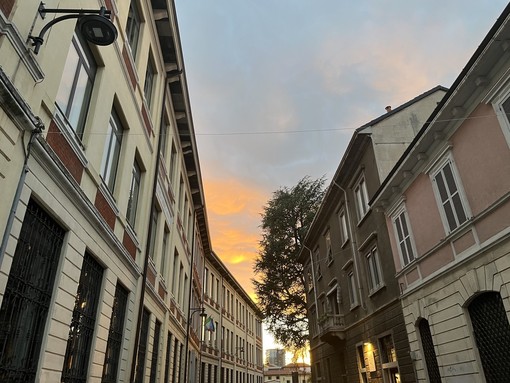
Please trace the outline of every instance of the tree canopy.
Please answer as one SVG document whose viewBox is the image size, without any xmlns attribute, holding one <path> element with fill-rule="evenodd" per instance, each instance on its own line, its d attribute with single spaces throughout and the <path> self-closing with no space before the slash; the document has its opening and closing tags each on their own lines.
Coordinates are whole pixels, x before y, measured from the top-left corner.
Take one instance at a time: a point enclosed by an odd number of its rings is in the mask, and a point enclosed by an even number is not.
<svg viewBox="0 0 510 383">
<path fill-rule="evenodd" d="M 303 267 L 297 260 L 305 236 L 324 195 L 324 177 L 313 181 L 308 177 L 303 177 L 293 188 L 283 187 L 274 192 L 271 198 L 264 207 L 262 215 L 262 236 L 259 253 L 254 266 L 255 277 L 252 281 L 258 297 L 258 302 L 265 316 L 268 331 L 272 334 L 277 342 L 288 348 L 299 349 L 306 345 L 308 337 L 308 327 L 305 285 Z"/>
</svg>

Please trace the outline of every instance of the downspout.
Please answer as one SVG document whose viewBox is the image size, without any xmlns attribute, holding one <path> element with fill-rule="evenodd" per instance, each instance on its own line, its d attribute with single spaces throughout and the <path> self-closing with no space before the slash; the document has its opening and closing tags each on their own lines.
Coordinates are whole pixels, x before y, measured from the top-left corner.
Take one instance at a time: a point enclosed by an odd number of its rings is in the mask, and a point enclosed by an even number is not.
<svg viewBox="0 0 510 383">
<path fill-rule="evenodd" d="M 30 139 L 25 152 L 25 156 L 23 166 L 14 196 L 4 232 L 3 235 L 2 242 L 0 246 L 0 265 L 2 264 L 8 241 L 12 228 L 17 208 L 23 188 L 27 174 L 30 170 L 28 165 L 28 161 L 31 153 L 31 147 L 36 136 L 42 132 L 43 126 L 39 126 L 31 132 Z"/>
<path fill-rule="evenodd" d="M 146 287 L 149 258 L 149 253 L 151 244 L 151 240 L 150 236 L 152 231 L 153 221 L 152 217 L 156 204 L 156 195 L 160 162 L 160 154 L 162 142 L 161 134 L 162 130 L 160 126 L 157 138 L 158 139 L 157 148 L 156 164 L 154 174 L 152 193 L 151 200 L 149 221 L 146 239 L 145 254 L 142 276 L 142 283 L 138 308 L 134 345 L 134 352 L 130 377 L 130 383 L 135 381 L 136 368 L 138 363 L 138 352 L 140 340 L 141 326 L 143 311 Z M 162 107 L 161 116 L 161 123 L 164 123 L 164 107 Z"/>
<path fill-rule="evenodd" d="M 315 309 L 316 314 L 317 324 L 318 324 L 319 315 L 318 310 L 318 305 L 317 290 L 317 286 L 315 278 L 315 272 L 313 256 L 312 250 L 305 245 L 303 243 L 303 248 L 304 248 L 309 251 L 310 257 L 310 261 L 312 269 L 312 277 L 314 289 L 314 296 L 316 311 Z"/>
<path fill-rule="evenodd" d="M 366 311 L 366 307 L 363 298 L 360 276 L 359 272 L 358 257 L 357 258 L 358 253 L 356 247 L 356 242 L 351 225 L 352 224 L 348 197 L 346 190 L 333 179 L 333 185 L 337 186 L 344 194 L 344 198 L 345 202 L 349 233 L 351 245 L 353 256 L 353 262 L 356 275 L 356 279 L 358 291 L 358 293 L 360 300 L 361 307 Z"/>
<path fill-rule="evenodd" d="M 188 373 L 188 361 L 189 343 L 190 323 L 191 315 L 192 317 L 191 303 L 193 291 L 193 272 L 194 264 L 195 242 L 196 223 L 197 217 L 197 212 L 202 209 L 202 205 L 194 208 L 192 238 L 192 244 L 190 262 L 190 278 L 188 300 L 187 314 L 186 335 L 185 350 L 184 373 L 184 378 L 183 382 L 187 383 Z M 201 353 L 201 350 L 198 351 Z"/>
</svg>

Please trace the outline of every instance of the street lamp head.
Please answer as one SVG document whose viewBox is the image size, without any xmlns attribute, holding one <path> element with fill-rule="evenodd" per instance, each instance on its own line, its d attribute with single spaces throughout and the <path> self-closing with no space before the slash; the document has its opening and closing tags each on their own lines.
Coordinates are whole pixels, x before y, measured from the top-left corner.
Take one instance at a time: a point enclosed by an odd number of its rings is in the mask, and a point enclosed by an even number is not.
<svg viewBox="0 0 510 383">
<path fill-rule="evenodd" d="M 94 14 L 82 16 L 78 21 L 78 27 L 85 39 L 95 45 L 106 46 L 112 44 L 116 40 L 118 33 L 116 28 L 112 22 L 104 16 Z"/>
</svg>

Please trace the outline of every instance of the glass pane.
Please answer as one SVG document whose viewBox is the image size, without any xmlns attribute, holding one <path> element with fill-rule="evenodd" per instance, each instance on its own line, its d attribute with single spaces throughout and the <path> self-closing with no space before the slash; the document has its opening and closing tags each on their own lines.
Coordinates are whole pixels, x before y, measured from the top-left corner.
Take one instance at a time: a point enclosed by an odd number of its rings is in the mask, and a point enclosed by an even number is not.
<svg viewBox="0 0 510 383">
<path fill-rule="evenodd" d="M 457 226 L 457 222 L 456 222 L 455 218 L 451 205 L 449 201 L 446 201 L 443 206 L 446 216 L 450 230 L 450 231 L 454 230 Z"/>
<path fill-rule="evenodd" d="M 466 216 L 460 197 L 460 196 L 457 192 L 457 194 L 453 196 L 452 201 L 453 199 L 453 204 L 455 208 L 455 212 L 456 212 L 459 223 L 460 224 L 461 224 L 467 220 Z"/>
<path fill-rule="evenodd" d="M 402 224 L 403 238 L 407 237 L 409 236 L 408 227 L 407 229 L 407 224 L 406 220 L 405 215 L 403 212 L 400 216 L 401 224 Z"/>
<path fill-rule="evenodd" d="M 92 82 L 84 68 L 81 66 L 77 79 L 75 88 L 73 101 L 71 105 L 68 117 L 69 122 L 80 138 L 83 132 L 83 128 L 90 98 L 92 91 Z"/>
<path fill-rule="evenodd" d="M 406 245 L 405 247 L 405 242 L 401 242 L 400 245 L 400 247 L 404 263 L 404 266 L 408 264 L 409 262 L 409 258 L 407 252 Z"/>
<path fill-rule="evenodd" d="M 412 248 L 411 243 L 410 237 L 407 237 L 405 241 L 406 246 L 409 260 L 410 263 L 413 259 L 414 261 L 414 256 Z"/>
<path fill-rule="evenodd" d="M 443 169 L 444 175 L 445 176 L 448 187 L 448 189 L 450 193 L 450 195 L 452 195 L 457 192 L 457 188 L 452 172 L 451 165 L 447 163 Z"/>
<path fill-rule="evenodd" d="M 401 242 L 404 238 L 402 233 L 400 217 L 399 217 L 395 220 L 395 224 L 397 232 L 399 242 Z"/>
<path fill-rule="evenodd" d="M 448 199 L 448 195 L 444 182 L 443 175 L 441 172 L 436 175 L 436 184 L 437 184 L 441 199 L 441 200 L 443 203 Z"/>
<path fill-rule="evenodd" d="M 66 61 L 59 88 L 56 99 L 57 104 L 66 117 L 68 114 L 68 108 L 71 101 L 71 96 L 74 80 L 78 69 L 79 61 L 79 57 L 77 53 L 73 44 L 71 44 Z"/>
</svg>

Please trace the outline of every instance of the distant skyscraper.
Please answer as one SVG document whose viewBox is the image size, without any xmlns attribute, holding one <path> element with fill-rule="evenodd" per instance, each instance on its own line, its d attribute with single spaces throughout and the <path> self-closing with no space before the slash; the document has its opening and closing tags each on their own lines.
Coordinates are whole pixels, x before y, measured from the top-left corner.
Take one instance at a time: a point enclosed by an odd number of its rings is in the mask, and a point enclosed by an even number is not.
<svg viewBox="0 0 510 383">
<path fill-rule="evenodd" d="M 272 365 L 281 367 L 285 365 L 286 364 L 285 359 L 285 354 L 286 354 L 284 349 L 270 349 L 266 350 L 266 364 L 268 365 Z"/>
</svg>

